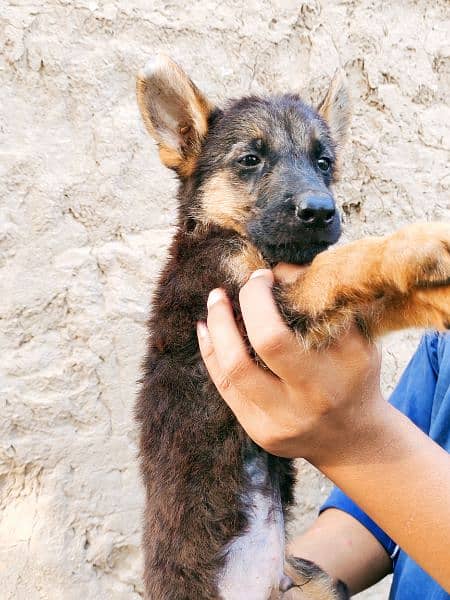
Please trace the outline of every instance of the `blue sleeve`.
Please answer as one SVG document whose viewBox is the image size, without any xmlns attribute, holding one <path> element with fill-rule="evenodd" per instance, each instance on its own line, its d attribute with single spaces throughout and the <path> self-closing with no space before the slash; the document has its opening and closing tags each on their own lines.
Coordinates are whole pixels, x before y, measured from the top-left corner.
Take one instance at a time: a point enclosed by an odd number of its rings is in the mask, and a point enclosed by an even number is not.
<svg viewBox="0 0 450 600">
<path fill-rule="evenodd" d="M 389 401 L 394 406 L 406 415 L 423 431 L 428 434 L 439 367 L 438 358 L 438 347 L 439 337 L 437 333 L 429 332 L 422 339 L 419 346 L 403 374 Z M 392 558 L 397 544 L 345 494 L 338 488 L 334 488 L 330 495 L 320 509 L 320 513 L 329 508 L 335 508 L 350 514 L 365 526 L 383 546 L 390 557 Z"/>
</svg>

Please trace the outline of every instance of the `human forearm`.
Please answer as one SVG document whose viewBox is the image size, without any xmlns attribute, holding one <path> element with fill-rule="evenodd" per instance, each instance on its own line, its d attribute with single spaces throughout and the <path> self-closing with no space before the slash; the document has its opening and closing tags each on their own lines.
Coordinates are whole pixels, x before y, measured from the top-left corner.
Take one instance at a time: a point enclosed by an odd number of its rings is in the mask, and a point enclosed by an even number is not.
<svg viewBox="0 0 450 600">
<path fill-rule="evenodd" d="M 450 544 L 449 540 L 450 522 L 450 456 L 415 426 L 411 421 L 390 405 L 380 405 L 380 409 L 370 415 L 370 422 L 357 433 L 353 446 L 341 447 L 334 457 L 330 454 L 316 457 L 314 461 L 316 466 L 348 495 L 419 564 L 448 591 L 450 590 Z"/>
<path fill-rule="evenodd" d="M 325 511 L 318 517 L 307 531 L 291 540 L 288 550 L 289 554 L 311 560 L 336 580 L 344 581 L 353 595 L 369 587 L 381 579 L 390 572 L 392 565 L 391 560 L 383 547 L 367 528 L 352 516 L 340 510 L 332 508 Z"/>
</svg>

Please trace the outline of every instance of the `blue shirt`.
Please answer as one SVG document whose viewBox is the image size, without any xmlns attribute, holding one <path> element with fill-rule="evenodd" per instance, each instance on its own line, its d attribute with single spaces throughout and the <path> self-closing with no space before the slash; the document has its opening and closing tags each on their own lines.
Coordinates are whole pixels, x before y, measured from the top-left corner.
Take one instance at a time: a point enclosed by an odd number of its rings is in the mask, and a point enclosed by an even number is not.
<svg viewBox="0 0 450 600">
<path fill-rule="evenodd" d="M 442 447 L 450 453 L 450 334 L 440 334 L 429 332 L 423 337 L 415 354 L 408 365 L 390 399 L 390 403 L 404 413 L 424 432 Z M 332 507 L 347 512 L 362 523 L 379 541 L 393 560 L 393 582 L 389 600 L 450 600 L 450 596 L 420 567 L 383 531 L 347 496 L 336 487 L 320 510 L 322 511 Z M 448 556 L 450 562 L 450 534 Z"/>
</svg>

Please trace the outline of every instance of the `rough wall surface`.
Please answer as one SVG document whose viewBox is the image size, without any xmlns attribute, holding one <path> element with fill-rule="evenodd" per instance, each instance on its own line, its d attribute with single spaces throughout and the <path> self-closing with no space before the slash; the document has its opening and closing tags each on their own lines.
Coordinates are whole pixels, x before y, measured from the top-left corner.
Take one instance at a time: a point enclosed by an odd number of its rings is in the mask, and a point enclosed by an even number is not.
<svg viewBox="0 0 450 600">
<path fill-rule="evenodd" d="M 134 74 L 155 50 L 164 50 L 180 62 L 213 100 L 249 93 L 307 89 L 306 97 L 317 100 L 337 66 L 345 67 L 353 89 L 354 116 L 343 181 L 337 191 L 344 212 L 347 238 L 390 231 L 402 224 L 420 219 L 448 219 L 450 175 L 447 166 L 449 145 L 449 78 L 448 5 L 446 0 L 383 2 L 379 0 L 306 1 L 276 0 L 165 2 L 161 0 L 47 0 L 7 0 L 0 6 L 0 137 L 0 314 L 2 355 L 0 397 L 0 598 L 7 600 L 120 600 L 141 598 L 139 538 L 142 497 L 135 461 L 136 446 L 132 411 L 144 342 L 149 296 L 162 263 L 173 222 L 175 180 L 159 164 L 156 153 L 139 120 L 134 95 Z M 312 519 L 328 485 L 315 473 L 305 467 L 299 497 L 298 530 Z M 417 335 L 403 334 L 386 341 L 384 386 L 391 388 L 413 349 Z M 365 594 L 364 598 L 386 598 L 386 584 Z"/>
</svg>

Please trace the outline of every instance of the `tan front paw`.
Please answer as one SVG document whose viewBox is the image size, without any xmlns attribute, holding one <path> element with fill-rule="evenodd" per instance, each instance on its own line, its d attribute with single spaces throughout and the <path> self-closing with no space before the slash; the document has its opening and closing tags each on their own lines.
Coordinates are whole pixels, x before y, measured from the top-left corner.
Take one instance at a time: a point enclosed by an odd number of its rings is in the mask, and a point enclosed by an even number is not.
<svg viewBox="0 0 450 600">
<path fill-rule="evenodd" d="M 316 564 L 308 560 L 295 557 L 287 557 L 286 573 L 290 583 L 286 590 L 282 596 L 283 600 L 346 600 L 350 598 L 347 586 L 341 581 L 335 581 Z"/>
<path fill-rule="evenodd" d="M 414 290 L 411 297 L 417 316 L 417 320 L 420 326 L 435 328 L 441 330 L 450 329 L 450 285 L 443 287 L 431 287 Z"/>
<path fill-rule="evenodd" d="M 406 293 L 413 288 L 424 288 L 450 285 L 450 225 L 442 223 L 420 223 L 405 227 L 390 237 L 385 245 L 382 263 L 382 268 L 385 279 L 402 292 Z"/>
</svg>

